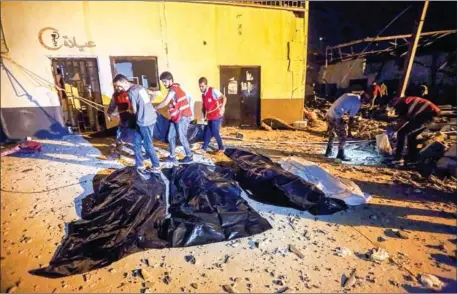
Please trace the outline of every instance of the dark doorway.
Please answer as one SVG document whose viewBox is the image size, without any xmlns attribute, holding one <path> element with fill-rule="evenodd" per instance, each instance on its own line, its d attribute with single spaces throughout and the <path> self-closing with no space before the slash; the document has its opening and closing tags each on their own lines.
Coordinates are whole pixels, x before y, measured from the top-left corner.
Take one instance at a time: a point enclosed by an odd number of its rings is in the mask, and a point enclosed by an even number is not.
<svg viewBox="0 0 458 294">
<path fill-rule="evenodd" d="M 220 84 L 221 92 L 228 98 L 224 119 L 224 124 L 227 125 L 247 127 L 258 127 L 260 123 L 260 67 L 220 66 Z"/>
<path fill-rule="evenodd" d="M 100 83 L 98 73 L 97 58 L 52 58 L 52 66 L 57 85 L 62 88 L 65 88 L 65 91 L 59 91 L 59 95 L 61 102 L 65 123 L 82 133 L 100 131 L 106 129 L 106 125 L 104 112 L 100 111 L 77 98 L 77 96 L 87 99 L 103 107 L 102 97 L 100 87 Z"/>
</svg>

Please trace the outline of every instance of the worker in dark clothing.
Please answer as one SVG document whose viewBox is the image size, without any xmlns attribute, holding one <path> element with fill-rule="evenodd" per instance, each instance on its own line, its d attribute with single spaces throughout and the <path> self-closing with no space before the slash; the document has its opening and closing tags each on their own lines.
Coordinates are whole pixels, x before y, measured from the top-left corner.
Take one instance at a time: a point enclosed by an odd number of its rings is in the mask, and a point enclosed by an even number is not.
<svg viewBox="0 0 458 294">
<path fill-rule="evenodd" d="M 397 135 L 397 145 L 395 153 L 394 163 L 400 163 L 403 158 L 403 153 L 406 137 L 407 139 L 408 154 L 405 159 L 410 162 L 415 162 L 418 155 L 417 144 L 418 146 L 417 136 L 425 130 L 427 124 L 433 120 L 433 118 L 439 115 L 440 109 L 433 103 L 425 99 L 418 97 L 404 97 L 400 98 L 395 98 L 392 105 L 401 119 L 399 126 L 395 132 Z"/>
</svg>

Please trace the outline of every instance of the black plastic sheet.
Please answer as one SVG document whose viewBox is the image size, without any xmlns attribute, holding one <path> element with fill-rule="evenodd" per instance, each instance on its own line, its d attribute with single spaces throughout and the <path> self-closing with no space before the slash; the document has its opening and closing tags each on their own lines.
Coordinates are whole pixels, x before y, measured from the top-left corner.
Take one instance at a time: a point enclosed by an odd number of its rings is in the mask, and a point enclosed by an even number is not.
<svg viewBox="0 0 458 294">
<path fill-rule="evenodd" d="M 271 228 L 270 224 L 251 208 L 241 196 L 242 191 L 238 184 L 233 180 L 234 175 L 231 169 L 209 166 L 201 164 L 193 164 L 182 168 L 174 168 L 170 182 L 170 204 L 169 211 L 171 218 L 167 220 L 166 237 L 169 243 L 174 247 L 199 245 L 235 239 L 261 233 Z"/>
<path fill-rule="evenodd" d="M 159 175 L 140 172 L 130 166 L 116 171 L 101 181 L 100 186 L 94 188 L 95 193 L 86 197 L 83 201 L 82 219 L 68 224 L 68 233 L 47 267 L 30 271 L 31 274 L 54 278 L 78 274 L 106 266 L 132 253 L 152 248 L 179 247 L 205 244 L 249 236 L 266 231 L 271 228 L 270 224 L 251 208 L 241 196 L 242 191 L 233 179 L 233 175 L 229 169 L 194 164 L 181 168 L 175 168 L 171 172 L 169 207 L 170 218 L 166 218 L 166 185 Z"/>
<path fill-rule="evenodd" d="M 233 148 L 228 148 L 224 153 L 232 159 L 239 169 L 236 178 L 244 189 L 248 191 L 249 196 L 255 200 L 264 203 L 307 211 L 314 215 L 325 215 L 332 214 L 347 209 L 347 205 L 341 199 L 327 198 L 319 188 L 297 176 L 284 170 L 281 166 L 265 156 L 251 153 L 247 151 Z"/>
<path fill-rule="evenodd" d="M 150 248 L 163 248 L 167 246 L 167 242 L 158 238 L 158 229 L 165 216 L 166 209 L 165 202 L 165 196 L 166 186 L 159 176 L 148 174 L 143 174 L 132 167 L 127 167 L 114 172 L 102 181 L 99 188 L 95 193 L 88 196 L 83 200 L 82 219 L 69 223 L 67 235 L 51 260 L 48 267 L 32 270 L 32 274 L 54 278 L 72 275 L 103 267 L 130 254 Z"/>
</svg>

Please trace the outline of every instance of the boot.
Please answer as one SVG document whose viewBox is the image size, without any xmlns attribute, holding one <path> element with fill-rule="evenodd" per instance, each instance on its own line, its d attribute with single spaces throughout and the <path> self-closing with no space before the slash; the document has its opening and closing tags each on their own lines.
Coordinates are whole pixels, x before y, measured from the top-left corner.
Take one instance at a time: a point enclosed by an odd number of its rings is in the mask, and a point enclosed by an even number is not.
<svg viewBox="0 0 458 294">
<path fill-rule="evenodd" d="M 336 158 L 341 160 L 344 161 L 350 161 L 352 160 L 347 157 L 346 156 L 344 152 L 344 149 L 339 149 L 338 153 Z"/>
<path fill-rule="evenodd" d="M 329 158 L 330 157 L 332 156 L 332 145 L 328 145 L 324 156 Z"/>
</svg>

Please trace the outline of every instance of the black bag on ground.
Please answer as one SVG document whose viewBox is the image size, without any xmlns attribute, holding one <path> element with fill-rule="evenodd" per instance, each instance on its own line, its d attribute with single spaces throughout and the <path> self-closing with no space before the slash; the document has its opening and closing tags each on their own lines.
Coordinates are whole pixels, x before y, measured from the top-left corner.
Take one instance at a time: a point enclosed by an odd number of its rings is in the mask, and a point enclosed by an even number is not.
<svg viewBox="0 0 458 294">
<path fill-rule="evenodd" d="M 232 170 L 216 167 L 211 167 L 199 164 L 193 164 L 186 167 L 175 168 L 171 171 L 170 188 L 170 218 L 166 219 L 165 184 L 159 175 L 140 172 L 132 167 L 127 167 L 114 172 L 101 181 L 100 186 L 94 188 L 94 193 L 83 199 L 82 219 L 68 224 L 68 232 L 52 259 L 48 267 L 32 270 L 31 274 L 53 278 L 80 274 L 106 266 L 130 254 L 151 248 L 180 247 L 206 244 L 249 236 L 266 231 L 271 228 L 270 224 L 248 205 L 241 195 L 242 190 L 233 179 Z"/>
<path fill-rule="evenodd" d="M 257 201 L 269 204 L 286 207 L 290 207 L 301 210 L 305 210 L 314 215 L 323 215 L 332 214 L 339 211 L 347 209 L 347 205 L 341 200 L 326 197 L 324 193 L 314 185 L 293 174 L 286 171 L 278 164 L 274 163 L 271 159 L 261 155 L 251 153 L 247 151 L 233 148 L 228 148 L 225 152 L 226 156 L 230 157 L 239 168 L 236 178 L 240 184 L 248 193 L 250 197 Z"/>
<path fill-rule="evenodd" d="M 238 184 L 233 180 L 234 176 L 232 170 L 225 168 L 200 164 L 194 164 L 181 168 L 174 168 L 171 173 L 170 186 L 170 203 L 169 212 L 171 216 L 164 227 L 165 237 L 172 247 L 177 247 L 199 245 L 235 239 L 261 233 L 272 228 L 270 224 L 255 211 L 249 205 L 241 196 L 242 191 Z"/>
<path fill-rule="evenodd" d="M 167 246 L 167 242 L 158 238 L 158 229 L 165 216 L 166 209 L 165 204 L 165 196 L 166 186 L 160 177 L 152 174 L 142 174 L 132 167 L 127 167 L 114 172 L 103 180 L 99 188 L 95 189 L 95 193 L 88 196 L 83 200 L 82 219 L 68 224 L 68 232 L 52 259 L 49 266 L 30 271 L 31 274 L 55 278 L 82 273 L 106 266 L 126 256 L 139 251 L 151 248 L 163 248 Z"/>
</svg>

